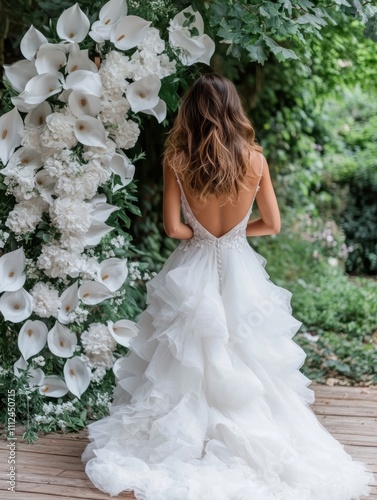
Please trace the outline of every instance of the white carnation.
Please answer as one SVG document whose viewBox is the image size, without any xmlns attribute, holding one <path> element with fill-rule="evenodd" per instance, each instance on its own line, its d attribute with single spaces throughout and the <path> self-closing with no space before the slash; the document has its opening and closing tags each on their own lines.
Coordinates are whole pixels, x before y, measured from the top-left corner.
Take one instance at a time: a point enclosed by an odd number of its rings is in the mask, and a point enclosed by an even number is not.
<svg viewBox="0 0 377 500">
<path fill-rule="evenodd" d="M 136 122 L 129 120 L 125 120 L 124 122 L 118 125 L 116 129 L 113 133 L 117 147 L 123 149 L 128 149 L 134 147 L 138 139 L 140 132 L 140 130 Z"/>
<path fill-rule="evenodd" d="M 70 149 L 74 147 L 78 142 L 74 132 L 74 127 L 77 119 L 72 115 L 57 112 L 51 114 L 46 117 L 46 124 L 43 128 L 41 135 L 41 142 L 43 147 L 58 150 L 65 148 Z"/>
<path fill-rule="evenodd" d="M 58 309 L 61 304 L 58 291 L 48 284 L 49 283 L 37 282 L 31 291 L 31 295 L 33 296 L 33 309 L 36 314 L 40 317 L 51 317 L 49 316 L 57 317 Z"/>
<path fill-rule="evenodd" d="M 42 218 L 43 212 L 48 208 L 48 204 L 41 199 L 37 198 L 38 199 L 27 200 L 19 202 L 9 214 L 5 224 L 8 228 L 16 234 L 21 235 L 34 230 Z"/>
<path fill-rule="evenodd" d="M 83 332 L 81 335 L 81 342 L 86 354 L 90 360 L 93 366 L 103 366 L 110 369 L 114 363 L 114 359 L 113 352 L 116 348 L 117 343 L 111 335 L 108 327 L 100 323 L 94 323 L 89 326 L 88 330 Z"/>
<path fill-rule="evenodd" d="M 79 237 L 86 234 L 90 227 L 92 222 L 91 216 L 92 206 L 88 203 L 69 197 L 58 197 L 50 207 L 50 215 L 52 223 L 64 234 L 66 234 Z"/>
</svg>

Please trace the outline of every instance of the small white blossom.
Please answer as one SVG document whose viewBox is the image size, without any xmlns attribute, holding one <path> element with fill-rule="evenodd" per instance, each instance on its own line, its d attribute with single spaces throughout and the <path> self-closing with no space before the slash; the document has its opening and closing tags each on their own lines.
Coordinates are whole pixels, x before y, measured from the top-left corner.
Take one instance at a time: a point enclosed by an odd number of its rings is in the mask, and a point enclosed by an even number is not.
<svg viewBox="0 0 377 500">
<path fill-rule="evenodd" d="M 38 356 L 34 358 L 33 357 L 32 361 L 35 365 L 40 366 L 44 366 L 46 362 L 44 357 L 42 356 Z"/>
</svg>

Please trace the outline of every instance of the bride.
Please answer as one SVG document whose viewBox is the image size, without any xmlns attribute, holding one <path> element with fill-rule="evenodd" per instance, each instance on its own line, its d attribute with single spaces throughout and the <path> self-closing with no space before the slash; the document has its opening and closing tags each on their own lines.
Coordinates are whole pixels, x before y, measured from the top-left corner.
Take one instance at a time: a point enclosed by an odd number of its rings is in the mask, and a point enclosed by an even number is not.
<svg viewBox="0 0 377 500">
<path fill-rule="evenodd" d="M 109 416 L 88 425 L 90 442 L 82 455 L 86 473 L 96 487 L 114 497 L 123 491 L 133 491 L 137 499 L 150 500 L 352 500 L 368 494 L 375 478 L 362 462 L 355 461 L 317 419 L 310 406 L 314 401 L 314 391 L 308 388 L 310 381 L 300 370 L 307 354 L 292 339 L 302 324 L 291 315 L 291 293 L 271 282 L 265 268 L 266 260 L 249 245 L 246 237 L 274 234 L 280 232 L 280 215 L 266 160 L 255 140 L 254 130 L 243 109 L 235 88 L 229 80 L 217 74 L 206 74 L 197 79 L 183 98 L 175 123 L 167 139 L 164 156 L 164 227 L 168 236 L 181 240 L 159 273 L 147 285 L 147 307 L 138 317 L 138 334 L 131 342 L 129 352 L 113 365 L 117 382 Z M 255 198 L 262 217 L 249 220 Z"/>
</svg>

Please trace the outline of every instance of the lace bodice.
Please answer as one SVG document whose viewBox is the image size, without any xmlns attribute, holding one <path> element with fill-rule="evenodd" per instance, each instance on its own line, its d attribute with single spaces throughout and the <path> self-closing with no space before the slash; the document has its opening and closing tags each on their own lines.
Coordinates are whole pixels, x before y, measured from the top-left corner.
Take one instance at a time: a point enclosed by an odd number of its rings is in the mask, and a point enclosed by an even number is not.
<svg viewBox="0 0 377 500">
<path fill-rule="evenodd" d="M 191 239 L 181 241 L 179 247 L 185 250 L 194 247 L 202 247 L 206 245 L 224 246 L 228 248 L 241 249 L 242 245 L 247 244 L 246 235 L 246 227 L 252 211 L 253 202 L 252 202 L 248 211 L 244 218 L 235 226 L 221 237 L 216 237 L 211 233 L 197 220 L 192 211 L 179 180 L 178 180 L 181 190 L 181 202 L 183 215 L 185 223 L 191 227 L 193 231 L 193 235 Z M 257 191 L 259 188 L 258 184 Z"/>
<path fill-rule="evenodd" d="M 259 185 L 263 170 L 263 155 L 260 153 L 261 161 L 261 165 L 260 174 L 256 190 L 252 201 L 248 211 L 244 218 L 224 235 L 220 237 L 216 237 L 205 228 L 195 217 L 189 204 L 178 176 L 176 176 L 180 189 L 182 210 L 185 223 L 191 227 L 193 231 L 193 237 L 187 240 L 182 240 L 178 247 L 184 250 L 194 247 L 202 247 L 206 245 L 216 245 L 217 248 L 224 247 L 240 250 L 243 245 L 247 244 L 246 235 L 246 229 L 249 218 L 251 214 L 256 195 L 260 187 Z"/>
</svg>

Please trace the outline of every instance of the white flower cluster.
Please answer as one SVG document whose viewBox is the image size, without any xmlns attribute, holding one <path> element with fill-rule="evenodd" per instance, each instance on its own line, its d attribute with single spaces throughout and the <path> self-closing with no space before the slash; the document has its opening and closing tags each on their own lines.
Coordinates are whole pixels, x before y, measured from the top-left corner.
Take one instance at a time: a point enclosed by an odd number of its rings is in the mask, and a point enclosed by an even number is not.
<svg viewBox="0 0 377 500">
<path fill-rule="evenodd" d="M 0 231 L 0 249 L 3 248 L 4 248 L 6 242 L 10 235 L 8 232 L 1 230 Z"/>
<path fill-rule="evenodd" d="M 94 323 L 90 325 L 89 329 L 81 334 L 81 341 L 85 351 L 93 367 L 97 367 L 102 366 L 106 368 L 111 368 L 114 362 L 113 352 L 115 349 L 117 344 L 110 332 L 108 327 L 100 323 Z"/>
<path fill-rule="evenodd" d="M 80 336 L 81 346 L 76 335 L 78 325 L 87 324 L 89 312 L 86 306 L 94 306 L 108 299 L 115 315 L 120 308 L 126 292 L 124 286 L 129 272 L 126 258 L 116 258 L 129 242 L 122 236 L 108 237 L 97 251 L 98 245 L 114 228 L 106 224 L 111 214 L 121 207 L 108 204 L 109 190 L 114 193 L 130 184 L 136 169 L 124 151 L 136 146 L 140 133 L 140 114 L 154 116 L 160 124 L 166 117 L 167 105 L 159 96 L 162 80 L 176 72 L 178 59 L 185 64 L 192 64 L 181 56 L 192 50 L 192 60 L 208 61 L 214 45 L 203 32 L 203 21 L 196 11 L 193 28 L 200 34 L 194 37 L 184 25 L 190 8 L 176 15 L 169 26 L 169 43 L 177 58 L 170 59 L 159 31 L 141 17 L 128 15 L 125 1 L 110 1 L 101 9 L 98 20 L 92 24 L 77 3 L 63 12 L 57 21 L 56 32 L 61 42 L 51 43 L 32 25 L 21 41 L 21 52 L 26 59 L 4 66 L 5 78 L 16 94 L 11 98 L 13 109 L 0 117 L 0 142 L 1 180 L 6 186 L 6 195 L 15 202 L 3 223 L 9 231 L 0 230 L 0 268 L 0 312 L 5 322 L 22 323 L 17 340 L 21 355 L 13 367 L 15 376 L 21 377 L 24 369 L 28 375 L 28 382 L 23 389 L 27 398 L 38 389 L 40 396 L 63 397 L 69 392 L 80 398 L 92 381 L 100 382 L 115 361 L 114 354 L 117 344 L 128 346 L 129 337 L 136 334 L 135 323 L 121 319 L 112 328 L 93 322 Z M 46 363 L 43 352 L 46 347 L 53 355 L 64 358 L 63 376 L 46 373 L 41 369 Z M 97 42 L 98 50 L 113 48 L 97 64 L 90 60 L 88 50 L 79 48 L 88 35 Z M 35 421 L 48 423 L 74 407 L 46 405 Z M 136 261 L 130 265 L 130 285 L 135 286 L 136 280 L 151 278 L 148 272 L 141 273 Z M 26 241 L 32 256 L 25 254 L 23 247 L 8 252 L 7 241 L 10 236 L 17 241 Z M 27 319 L 33 314 L 39 318 L 55 318 L 53 326 L 39 319 Z M 24 287 L 25 282 L 34 284 L 30 294 Z M 96 404 L 107 406 L 106 396 Z M 65 428 L 64 420 L 57 420 L 60 427 Z M 67 327 L 74 322 L 75 328 Z"/>
</svg>

